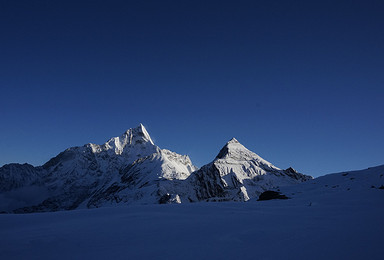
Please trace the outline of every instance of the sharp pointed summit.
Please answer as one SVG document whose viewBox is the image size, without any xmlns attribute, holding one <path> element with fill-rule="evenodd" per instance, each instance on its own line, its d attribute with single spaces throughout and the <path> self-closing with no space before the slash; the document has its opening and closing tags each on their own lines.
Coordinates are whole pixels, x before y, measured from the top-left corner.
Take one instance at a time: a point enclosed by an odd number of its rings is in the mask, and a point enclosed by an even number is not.
<svg viewBox="0 0 384 260">
<path fill-rule="evenodd" d="M 149 134 L 146 129 L 142 123 L 140 123 L 136 128 L 130 129 L 126 131 L 126 134 L 131 135 L 131 140 L 136 142 L 137 143 L 143 143 L 148 142 L 154 145 L 154 143 L 151 138 Z"/>
<path fill-rule="evenodd" d="M 232 138 L 231 140 L 227 142 L 216 157 L 216 159 L 221 159 L 230 158 L 238 160 L 243 160 L 256 159 L 262 161 L 264 161 L 261 157 L 254 153 L 249 150 L 239 142 L 236 138 Z M 269 163 L 265 161 L 265 163 L 269 164 L 271 163 Z"/>
<path fill-rule="evenodd" d="M 227 144 L 235 143 L 239 143 L 239 141 L 235 138 L 234 137 L 229 141 L 228 140 Z"/>
<path fill-rule="evenodd" d="M 128 153 L 134 153 L 138 152 L 139 155 L 149 155 L 153 153 L 156 149 L 154 144 L 150 136 L 144 126 L 141 124 L 135 128 L 131 128 L 126 131 L 119 137 L 114 137 L 110 139 L 102 146 L 98 145 L 91 144 L 92 148 L 93 148 L 93 152 L 99 152 L 103 150 L 114 150 L 115 154 L 121 155 L 123 152 Z M 140 147 L 139 151 L 136 149 Z M 134 149 L 132 150 L 133 147 L 137 147 Z"/>
<path fill-rule="evenodd" d="M 230 150 L 233 150 L 233 146 L 236 145 L 234 146 L 238 145 L 246 149 L 246 148 L 241 145 L 237 139 L 233 137 L 232 139 L 228 141 L 225 145 L 220 151 L 219 153 L 216 157 L 216 159 L 222 159 L 230 155 Z"/>
</svg>

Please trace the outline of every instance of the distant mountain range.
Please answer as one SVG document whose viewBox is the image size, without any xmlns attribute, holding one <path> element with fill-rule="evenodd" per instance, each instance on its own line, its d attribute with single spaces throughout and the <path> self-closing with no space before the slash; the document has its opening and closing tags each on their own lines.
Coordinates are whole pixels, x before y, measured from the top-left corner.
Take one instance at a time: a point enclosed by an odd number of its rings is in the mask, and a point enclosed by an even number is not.
<svg viewBox="0 0 384 260">
<path fill-rule="evenodd" d="M 141 124 L 137 127 L 128 130 L 119 137 L 112 138 L 102 145 L 91 144 L 67 149 L 38 168 L 28 164 L 7 164 L 0 168 L 0 211 L 18 213 L 66 210 L 130 204 L 183 203 L 203 201 L 246 201 L 253 198 L 258 198 L 261 193 L 267 190 L 276 190 L 280 187 L 300 183 L 311 179 L 313 177 L 299 173 L 292 168 L 281 170 L 246 148 L 234 138 L 224 146 L 213 161 L 199 169 L 193 165 L 189 157 L 156 146 L 144 126 Z"/>
</svg>

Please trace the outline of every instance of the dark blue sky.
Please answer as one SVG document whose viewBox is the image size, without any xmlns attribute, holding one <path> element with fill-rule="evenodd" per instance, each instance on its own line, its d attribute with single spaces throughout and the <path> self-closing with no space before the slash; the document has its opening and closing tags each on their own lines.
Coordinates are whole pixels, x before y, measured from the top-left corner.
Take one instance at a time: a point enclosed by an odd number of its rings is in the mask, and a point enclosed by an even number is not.
<svg viewBox="0 0 384 260">
<path fill-rule="evenodd" d="M 158 146 L 191 156 L 193 162 L 199 166 L 211 161 L 230 138 L 235 137 L 248 148 L 281 168 L 292 166 L 302 172 L 316 176 L 332 172 L 355 169 L 384 164 L 384 15 L 384 1 L 50 1 L 0 1 L 0 165 L 12 162 L 30 163 L 40 165 L 66 148 L 91 142 L 101 143 L 143 122 Z"/>
</svg>

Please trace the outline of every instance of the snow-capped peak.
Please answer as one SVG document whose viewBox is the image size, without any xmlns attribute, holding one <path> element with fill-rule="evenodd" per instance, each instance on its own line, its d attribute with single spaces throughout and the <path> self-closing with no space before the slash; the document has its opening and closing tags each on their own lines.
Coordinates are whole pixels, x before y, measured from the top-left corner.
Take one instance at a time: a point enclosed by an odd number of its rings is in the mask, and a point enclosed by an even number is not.
<svg viewBox="0 0 384 260">
<path fill-rule="evenodd" d="M 223 159 L 225 160 L 228 159 L 240 161 L 245 161 L 254 160 L 261 164 L 263 164 L 269 167 L 278 170 L 280 169 L 274 166 L 269 162 L 265 160 L 255 153 L 249 150 L 240 143 L 236 138 L 232 138 L 231 140 L 227 142 L 225 146 L 221 149 L 219 153 L 216 157 L 216 160 Z"/>
<path fill-rule="evenodd" d="M 132 150 L 137 150 L 139 155 L 143 155 L 144 150 L 148 150 L 145 154 L 149 155 L 155 152 L 156 148 L 150 136 L 144 126 L 141 124 L 135 128 L 131 128 L 124 132 L 121 136 L 112 138 L 102 145 L 88 144 L 91 146 L 93 153 L 99 153 L 103 151 L 109 150 L 113 150 L 115 154 L 121 155 L 126 149 L 124 148 L 129 147 L 130 153 L 137 153 Z"/>
<path fill-rule="evenodd" d="M 148 142 L 154 145 L 154 144 L 149 134 L 143 124 L 140 123 L 138 127 L 130 129 L 128 129 L 124 134 L 130 137 L 130 144 L 140 143 L 144 143 Z"/>
<path fill-rule="evenodd" d="M 241 144 L 236 138 L 232 138 L 231 140 L 226 143 L 226 144 L 220 151 L 216 158 L 217 159 L 223 159 L 228 157 L 232 157 L 232 155 L 247 152 L 251 152 Z"/>
<path fill-rule="evenodd" d="M 234 137 L 229 141 L 228 140 L 227 144 L 235 143 L 239 143 L 239 141 L 235 138 Z"/>
</svg>

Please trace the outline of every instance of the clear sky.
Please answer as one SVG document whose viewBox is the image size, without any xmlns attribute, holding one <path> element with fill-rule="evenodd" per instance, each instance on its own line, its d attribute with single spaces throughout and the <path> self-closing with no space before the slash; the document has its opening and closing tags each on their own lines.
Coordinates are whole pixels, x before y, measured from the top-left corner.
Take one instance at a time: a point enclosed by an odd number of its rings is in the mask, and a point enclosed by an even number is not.
<svg viewBox="0 0 384 260">
<path fill-rule="evenodd" d="M 301 172 L 317 176 L 332 172 L 366 168 L 384 163 L 384 1 L 166 1 L 30 1 L 2 0 L 0 7 L 0 165 L 16 162 L 40 165 L 66 148 L 91 142 L 100 144 L 132 127 L 136 127 L 140 122 L 144 124 L 158 146 L 183 154 L 188 154 L 196 165 L 200 166 L 213 160 L 220 148 L 234 136 L 245 146 L 280 168 L 294 167 Z"/>
</svg>

